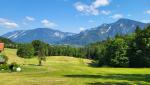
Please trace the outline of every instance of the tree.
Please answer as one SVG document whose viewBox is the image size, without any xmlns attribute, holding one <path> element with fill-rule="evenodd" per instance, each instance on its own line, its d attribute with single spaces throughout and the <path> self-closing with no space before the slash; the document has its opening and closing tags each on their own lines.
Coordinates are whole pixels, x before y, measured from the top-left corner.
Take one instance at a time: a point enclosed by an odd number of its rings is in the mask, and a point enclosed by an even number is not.
<svg viewBox="0 0 150 85">
<path fill-rule="evenodd" d="M 130 67 L 150 67 L 150 61 L 149 63 L 150 59 L 150 26 L 147 27 L 147 28 L 143 30 L 139 30 L 139 27 L 136 31 L 136 35 L 135 38 L 130 47 L 129 54 L 130 63 Z"/>
<path fill-rule="evenodd" d="M 32 58 L 34 55 L 34 49 L 32 45 L 33 44 L 22 44 L 18 46 L 17 54 L 19 57 L 26 58 Z"/>
<path fill-rule="evenodd" d="M 120 67 L 128 67 L 129 61 L 129 60 L 127 56 L 127 51 L 128 47 L 125 41 L 123 40 L 125 39 L 120 38 L 116 38 L 116 39 L 112 41 L 112 43 L 108 46 L 107 51 L 108 55 L 107 55 L 110 60 L 108 61 L 110 61 L 109 65 L 111 66 Z"/>
<path fill-rule="evenodd" d="M 46 61 L 45 51 L 46 51 L 44 47 L 46 47 L 41 43 L 39 46 L 38 55 L 39 63 L 40 67 L 42 65 L 42 61 Z"/>
<path fill-rule="evenodd" d="M 46 61 L 46 55 L 48 55 L 48 45 L 45 43 L 41 41 L 37 40 L 36 40 L 32 42 L 32 44 L 34 48 L 35 52 L 34 55 L 38 56 L 39 63 L 40 67 L 42 65 L 42 61 Z"/>
<path fill-rule="evenodd" d="M 0 42 L 5 43 L 5 48 L 16 48 L 17 46 L 17 44 L 6 38 L 0 37 Z"/>
<path fill-rule="evenodd" d="M 135 30 L 136 35 L 137 34 L 141 32 L 142 31 L 140 27 L 138 25 Z"/>
</svg>

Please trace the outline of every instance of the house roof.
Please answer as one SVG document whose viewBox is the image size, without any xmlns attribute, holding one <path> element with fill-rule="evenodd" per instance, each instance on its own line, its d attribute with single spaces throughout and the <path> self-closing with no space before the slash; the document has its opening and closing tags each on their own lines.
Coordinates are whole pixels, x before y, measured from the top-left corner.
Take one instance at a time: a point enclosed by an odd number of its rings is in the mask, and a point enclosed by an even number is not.
<svg viewBox="0 0 150 85">
<path fill-rule="evenodd" d="M 3 51 L 4 49 L 4 43 L 0 43 L 0 51 Z"/>
</svg>

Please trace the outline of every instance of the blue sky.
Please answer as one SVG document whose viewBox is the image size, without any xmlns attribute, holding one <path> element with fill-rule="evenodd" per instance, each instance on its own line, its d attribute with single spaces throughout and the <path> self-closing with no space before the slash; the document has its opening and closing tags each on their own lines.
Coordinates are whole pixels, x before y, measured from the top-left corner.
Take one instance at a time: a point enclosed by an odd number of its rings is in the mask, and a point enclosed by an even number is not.
<svg viewBox="0 0 150 85">
<path fill-rule="evenodd" d="M 49 28 L 55 29 L 67 32 L 72 32 L 77 33 L 83 30 L 98 26 L 102 24 L 103 23 L 110 23 L 115 21 L 119 19 L 120 18 L 127 18 L 144 22 L 150 22 L 150 0 L 0 0 L 0 35 L 1 35 L 7 32 L 15 30 L 25 30 L 44 27 Z"/>
</svg>

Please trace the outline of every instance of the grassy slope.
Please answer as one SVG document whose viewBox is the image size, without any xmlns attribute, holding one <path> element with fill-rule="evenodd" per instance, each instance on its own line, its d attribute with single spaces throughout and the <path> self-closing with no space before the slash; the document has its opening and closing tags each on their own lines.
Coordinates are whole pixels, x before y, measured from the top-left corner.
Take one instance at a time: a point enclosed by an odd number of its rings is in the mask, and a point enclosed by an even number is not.
<svg viewBox="0 0 150 85">
<path fill-rule="evenodd" d="M 4 52 L 9 58 L 9 63 L 14 61 L 21 64 L 23 67 L 23 71 L 18 73 L 0 73 L 0 85 L 134 85 L 150 85 L 150 68 L 96 68 L 88 66 L 88 64 L 86 64 L 90 62 L 90 60 L 70 57 L 61 56 L 53 57 L 48 57 L 47 61 L 44 66 L 40 67 L 35 65 L 37 64 L 37 58 L 29 59 L 23 59 L 16 56 L 16 50 L 10 49 L 5 49 L 5 52 Z"/>
</svg>

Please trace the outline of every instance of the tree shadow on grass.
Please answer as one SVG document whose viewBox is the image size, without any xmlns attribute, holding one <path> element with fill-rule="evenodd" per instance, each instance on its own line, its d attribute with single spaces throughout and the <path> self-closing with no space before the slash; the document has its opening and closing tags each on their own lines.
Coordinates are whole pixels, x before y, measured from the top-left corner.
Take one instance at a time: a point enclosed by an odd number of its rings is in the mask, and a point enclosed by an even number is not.
<svg viewBox="0 0 150 85">
<path fill-rule="evenodd" d="M 26 64 L 29 66 L 40 66 L 37 64 Z"/>
<path fill-rule="evenodd" d="M 88 66 L 94 68 L 107 67 L 111 67 L 107 65 L 103 65 L 101 66 L 97 63 L 99 62 L 93 61 L 89 63 L 88 62 Z"/>
<path fill-rule="evenodd" d="M 96 62 L 92 61 L 93 62 L 88 63 L 89 68 L 90 67 L 99 68 L 98 64 Z"/>
<path fill-rule="evenodd" d="M 135 81 L 139 82 L 143 81 L 142 82 L 150 83 L 150 74 L 109 74 L 107 75 L 63 75 L 66 77 L 79 78 L 97 78 L 106 79 L 119 80 Z M 95 85 L 99 85 L 97 84 L 92 84 Z"/>
<path fill-rule="evenodd" d="M 87 85 L 132 85 L 132 84 L 125 82 L 120 82 L 122 83 L 118 82 L 120 83 L 115 82 L 117 83 L 113 82 L 102 82 L 104 83 L 100 82 L 96 82 L 92 83 L 87 83 Z"/>
</svg>

